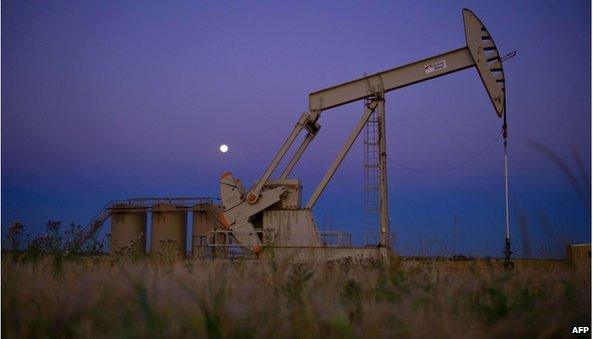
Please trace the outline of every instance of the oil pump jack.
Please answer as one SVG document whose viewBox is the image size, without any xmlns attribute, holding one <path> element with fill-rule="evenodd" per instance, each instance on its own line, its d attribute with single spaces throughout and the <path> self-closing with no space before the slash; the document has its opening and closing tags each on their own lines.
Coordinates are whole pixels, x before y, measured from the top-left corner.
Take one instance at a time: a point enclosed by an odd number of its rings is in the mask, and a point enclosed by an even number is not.
<svg viewBox="0 0 593 339">
<path fill-rule="evenodd" d="M 203 246 L 203 238 L 207 238 L 206 247 L 226 246 L 237 242 L 258 257 L 273 255 L 280 250 L 282 256 L 297 260 L 332 260 L 348 257 L 358 259 L 388 257 L 390 248 L 385 131 L 385 93 L 469 68 L 476 68 L 497 115 L 503 119 L 502 134 L 504 141 L 505 213 L 506 234 L 504 249 L 506 268 L 512 268 L 509 221 L 508 182 L 507 124 L 503 62 L 515 53 L 501 57 L 490 33 L 478 18 L 469 9 L 463 9 L 463 16 L 466 46 L 398 67 L 310 93 L 308 110 L 303 113 L 263 174 L 249 190 L 229 172 L 222 174 L 220 181 L 220 195 L 222 207 L 211 199 L 195 198 L 138 198 L 110 201 L 67 246 L 69 250 L 77 250 L 97 232 L 107 218 L 118 215 L 116 222 L 112 219 L 112 234 L 117 228 L 117 238 L 112 236 L 112 245 L 123 244 L 143 238 L 147 210 L 157 214 L 156 228 L 161 237 L 171 237 L 170 231 L 176 231 L 173 237 L 182 253 L 185 243 L 185 212 L 193 210 L 193 232 Z M 323 246 L 313 216 L 312 209 L 372 114 L 374 124 L 378 126 L 379 212 L 379 245 L 375 248 Z M 365 100 L 364 112 L 329 168 L 305 205 L 301 206 L 301 181 L 288 177 L 320 129 L 319 120 L 323 112 L 359 100 Z M 296 140 L 304 132 L 304 137 L 279 177 L 271 177 Z M 165 215 L 176 221 L 170 225 Z M 168 212 L 163 212 L 161 206 L 168 206 Z M 153 239 L 155 226 L 153 214 Z M 261 251 L 266 247 L 274 250 Z"/>
<path fill-rule="evenodd" d="M 505 266 L 512 266 L 508 220 L 508 186 L 507 182 L 508 160 L 506 149 L 507 141 L 507 127 L 505 93 L 505 78 L 501 56 L 490 33 L 473 12 L 464 8 L 462 12 L 464 24 L 466 46 L 408 64 L 310 93 L 308 110 L 303 113 L 263 174 L 248 191 L 230 172 L 222 174 L 220 181 L 220 195 L 224 210 L 220 219 L 225 227 L 231 230 L 236 240 L 253 252 L 258 253 L 266 246 L 320 247 L 312 209 L 372 114 L 377 111 L 379 131 L 380 236 L 379 248 L 384 256 L 390 246 L 389 226 L 385 130 L 385 93 L 452 73 L 475 67 L 490 98 L 497 115 L 503 119 L 502 130 L 505 147 L 505 196 L 507 200 L 505 207 L 506 232 L 505 245 Z M 305 205 L 301 207 L 301 184 L 299 179 L 289 178 L 290 174 L 313 139 L 320 130 L 319 120 L 323 112 L 359 100 L 366 100 L 364 112 L 329 168 Z M 273 174 L 297 138 L 304 131 L 306 135 L 279 176 L 272 179 Z"/>
</svg>

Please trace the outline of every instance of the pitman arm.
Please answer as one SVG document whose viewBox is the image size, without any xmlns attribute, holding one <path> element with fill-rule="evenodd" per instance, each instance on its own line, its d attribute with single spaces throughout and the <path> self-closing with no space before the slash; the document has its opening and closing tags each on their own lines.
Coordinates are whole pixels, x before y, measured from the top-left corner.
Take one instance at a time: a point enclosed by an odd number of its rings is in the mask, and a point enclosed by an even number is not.
<svg viewBox="0 0 593 339">
<path fill-rule="evenodd" d="M 315 135 L 320 127 L 317 123 L 319 116 L 319 111 L 308 111 L 303 113 L 301 117 L 275 156 L 263 175 L 249 192 L 247 195 L 247 202 L 251 204 L 255 204 L 259 198 L 264 185 L 268 180 L 295 140 L 303 129 L 305 129 L 311 134 Z M 298 160 L 294 161 L 294 156 L 291 162 L 292 166 L 294 166 Z M 311 140 L 304 142 L 307 146 L 310 141 Z M 300 154 L 304 152 L 303 148 Z"/>
</svg>

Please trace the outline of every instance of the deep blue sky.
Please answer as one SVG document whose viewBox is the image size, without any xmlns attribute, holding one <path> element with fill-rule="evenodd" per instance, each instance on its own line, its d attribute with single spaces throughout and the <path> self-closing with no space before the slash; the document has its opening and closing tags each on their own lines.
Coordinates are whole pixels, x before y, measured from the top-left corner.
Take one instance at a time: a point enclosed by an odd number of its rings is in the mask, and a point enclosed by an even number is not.
<svg viewBox="0 0 593 339">
<path fill-rule="evenodd" d="M 524 142 L 530 138 L 546 144 L 566 160 L 571 171 L 578 172 L 570 151 L 575 146 L 583 159 L 588 175 L 591 171 L 590 1 L 516 1 L 254 2 L 2 1 L 2 224 L 18 220 L 38 230 L 48 218 L 84 224 L 110 199 L 138 196 L 218 196 L 218 176 L 227 169 L 248 183 L 258 178 L 306 106 L 309 92 L 463 46 L 462 7 L 473 9 L 489 29 L 502 53 L 517 50 L 517 56 L 505 64 L 508 96 L 513 244 L 521 254 L 521 238 L 517 220 L 521 212 L 526 218 L 533 252 L 550 240 L 549 232 L 578 242 L 590 242 L 591 206 L 580 201 L 559 168 Z M 387 94 L 390 209 L 397 250 L 411 254 L 423 247 L 418 240 L 447 243 L 450 251 L 474 255 L 500 255 L 504 228 L 502 146 L 499 141 L 486 149 L 480 157 L 455 170 L 436 173 L 432 171 L 457 166 L 481 151 L 500 132 L 501 122 L 496 116 L 474 68 Z M 362 146 L 358 140 L 315 208 L 318 225 L 349 230 L 360 243 L 364 232 L 362 206 Z M 293 175 L 303 179 L 305 202 L 362 112 L 361 102 L 324 112 L 321 131 Z M 216 151 L 221 143 L 229 144 L 231 151 L 223 156 Z M 547 217 L 552 231 L 545 231 L 539 216 Z M 416 173 L 399 165 L 423 170 Z"/>
</svg>

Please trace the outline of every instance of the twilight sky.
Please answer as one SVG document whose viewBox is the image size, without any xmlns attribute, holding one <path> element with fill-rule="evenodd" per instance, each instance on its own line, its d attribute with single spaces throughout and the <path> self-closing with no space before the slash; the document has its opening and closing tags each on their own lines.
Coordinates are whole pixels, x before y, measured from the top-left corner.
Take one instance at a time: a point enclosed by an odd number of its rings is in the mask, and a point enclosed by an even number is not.
<svg viewBox="0 0 593 339">
<path fill-rule="evenodd" d="M 530 139 L 547 145 L 566 161 L 568 168 L 581 180 L 571 149 L 579 151 L 589 181 L 591 170 L 591 10 L 589 1 L 502 1 L 266 2 L 13 1 L 2 1 L 1 148 L 1 219 L 3 224 L 18 220 L 37 230 L 49 219 L 86 224 L 108 200 L 141 196 L 218 196 L 218 177 L 227 169 L 248 184 L 261 174 L 302 112 L 306 109 L 309 92 L 464 46 L 462 7 L 471 8 L 488 28 L 502 54 L 516 50 L 517 56 L 505 63 L 510 139 L 511 232 L 514 249 L 521 256 L 524 242 L 530 245 L 533 255 L 546 255 L 551 238 L 567 237 L 574 242 L 591 242 L 591 204 L 580 200 L 560 168 L 525 142 Z M 386 98 L 389 166 L 390 208 L 396 250 L 411 255 L 423 250 L 497 256 L 502 252 L 504 223 L 503 152 L 501 141 L 490 144 L 502 127 L 474 68 L 389 93 Z M 364 235 L 362 145 L 359 139 L 314 209 L 319 227 L 347 229 L 359 244 Z M 363 111 L 361 101 L 323 113 L 321 131 L 292 175 L 303 180 L 305 203 Z M 228 143 L 231 152 L 222 155 L 216 151 L 219 144 Z M 590 183 L 579 183 L 590 197 Z M 527 226 L 520 232 L 520 217 Z"/>
</svg>

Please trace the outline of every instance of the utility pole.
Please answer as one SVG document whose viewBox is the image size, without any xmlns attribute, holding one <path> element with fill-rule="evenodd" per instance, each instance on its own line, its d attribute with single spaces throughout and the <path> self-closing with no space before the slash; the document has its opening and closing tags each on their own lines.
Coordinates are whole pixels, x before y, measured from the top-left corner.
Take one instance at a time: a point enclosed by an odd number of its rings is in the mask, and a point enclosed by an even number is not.
<svg viewBox="0 0 593 339">
<path fill-rule="evenodd" d="M 378 104 L 377 107 L 377 112 L 379 131 L 379 180 L 380 202 L 380 247 L 390 247 L 389 230 L 389 220 L 387 170 L 386 134 L 385 111 L 385 104 L 384 93 L 380 92 L 375 98 Z"/>
</svg>

